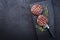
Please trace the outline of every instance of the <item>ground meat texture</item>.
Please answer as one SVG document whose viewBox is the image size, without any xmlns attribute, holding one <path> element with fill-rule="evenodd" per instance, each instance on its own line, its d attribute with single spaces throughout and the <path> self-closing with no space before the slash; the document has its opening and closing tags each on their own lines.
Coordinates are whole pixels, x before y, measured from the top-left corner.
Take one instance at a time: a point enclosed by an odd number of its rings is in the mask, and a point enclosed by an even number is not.
<svg viewBox="0 0 60 40">
<path fill-rule="evenodd" d="M 48 22 L 48 18 L 47 17 L 43 15 L 39 15 L 37 19 L 37 23 L 41 26 L 43 26 L 47 24 Z"/>
<path fill-rule="evenodd" d="M 43 6 L 38 4 L 36 4 L 32 6 L 31 11 L 33 14 L 37 16 L 41 14 L 43 10 Z"/>
</svg>

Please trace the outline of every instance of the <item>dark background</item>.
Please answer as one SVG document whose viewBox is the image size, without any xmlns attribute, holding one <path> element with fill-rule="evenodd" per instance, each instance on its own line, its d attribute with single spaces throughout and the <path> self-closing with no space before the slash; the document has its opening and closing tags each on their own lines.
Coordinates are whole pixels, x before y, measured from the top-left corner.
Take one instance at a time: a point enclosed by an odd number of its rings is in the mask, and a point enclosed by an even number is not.
<svg viewBox="0 0 60 40">
<path fill-rule="evenodd" d="M 56 38 L 55 39 L 48 36 L 50 35 L 47 33 L 48 34 L 44 33 L 40 33 L 36 34 L 34 26 L 32 20 L 32 16 L 30 15 L 33 15 L 28 12 L 30 12 L 29 8 L 29 4 L 37 2 L 43 1 L 45 0 L 0 0 L 0 40 L 60 40 L 60 1 L 58 0 L 53 0 L 51 1 L 53 6 L 54 14 L 55 28 L 55 34 Z M 37 35 L 38 35 L 38 36 L 37 37 Z"/>
<path fill-rule="evenodd" d="M 60 32 L 59 29 L 60 31 L 60 26 L 59 28 L 60 24 L 60 10 L 59 12 L 60 8 L 60 0 L 53 0 L 54 11 L 55 13 L 54 12 L 55 16 L 54 15 L 55 19 L 55 28 L 56 34 L 55 32 L 56 38 L 56 40 L 60 40 L 60 34 L 59 36 Z"/>
</svg>

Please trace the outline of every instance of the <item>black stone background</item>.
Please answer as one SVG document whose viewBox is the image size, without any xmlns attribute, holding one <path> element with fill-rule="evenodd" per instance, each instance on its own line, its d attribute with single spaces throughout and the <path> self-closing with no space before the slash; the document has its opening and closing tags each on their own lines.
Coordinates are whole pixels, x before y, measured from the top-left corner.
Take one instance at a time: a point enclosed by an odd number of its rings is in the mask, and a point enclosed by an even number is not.
<svg viewBox="0 0 60 40">
<path fill-rule="evenodd" d="M 55 30 L 56 40 L 60 40 L 60 0 L 52 0 L 53 8 L 54 6 L 54 11 L 55 13 L 54 12 L 55 22 Z"/>
<path fill-rule="evenodd" d="M 54 10 L 55 26 L 55 34 L 56 38 L 55 39 L 49 38 L 48 34 L 42 34 L 42 36 L 37 36 L 35 32 L 35 28 L 32 26 L 34 26 L 32 22 L 32 18 L 31 15 L 33 14 L 30 14 L 29 5 L 29 4 L 41 1 L 45 1 L 43 0 L 0 0 L 0 40 L 56 40 L 54 39 L 59 40 L 60 40 L 60 34 L 59 36 L 60 32 L 59 29 L 60 31 L 60 26 L 59 28 L 60 24 L 60 20 L 59 16 L 60 18 L 59 12 L 60 14 L 60 3 L 59 5 L 60 1 L 58 0 L 53 0 L 53 4 L 52 2 Z"/>
</svg>

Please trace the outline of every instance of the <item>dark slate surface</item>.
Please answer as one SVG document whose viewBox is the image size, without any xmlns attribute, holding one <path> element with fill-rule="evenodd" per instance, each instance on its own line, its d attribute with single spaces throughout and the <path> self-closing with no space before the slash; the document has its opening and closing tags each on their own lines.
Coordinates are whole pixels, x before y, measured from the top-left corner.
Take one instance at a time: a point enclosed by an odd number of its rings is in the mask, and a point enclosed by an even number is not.
<svg viewBox="0 0 60 40">
<path fill-rule="evenodd" d="M 0 0 L 0 40 L 37 40 L 37 37 L 35 33 L 35 30 L 33 26 L 31 14 L 29 13 L 30 9 L 29 11 L 29 6 L 27 6 L 31 3 L 34 3 L 39 1 L 43 1 L 41 0 Z M 54 2 L 53 6 L 54 4 L 54 8 L 55 14 L 54 12 L 55 16 L 55 28 L 56 34 L 55 32 L 57 40 L 60 40 L 60 34 L 59 36 L 60 32 L 59 29 L 60 31 L 60 18 L 59 20 L 60 16 L 60 13 L 59 15 L 60 11 L 59 12 L 60 8 L 60 1 L 58 0 L 53 0 Z M 48 40 L 47 39 L 47 36 L 49 38 L 48 35 L 49 34 L 42 34 L 40 35 L 39 33 L 40 37 L 39 35 L 39 40 L 43 39 L 44 40 Z M 50 38 L 50 39 L 48 39 L 49 40 L 54 40 Z M 23 5 L 22 6 L 22 4 L 23 4 Z M 25 5 L 26 5 L 26 6 L 25 7 Z M 22 12 L 22 10 L 23 10 L 23 11 Z"/>
<path fill-rule="evenodd" d="M 26 0 L 0 0 L 0 15 L 1 13 L 0 18 L 0 30 L 1 32 L 0 37 L 1 39 L 0 40 L 37 40 L 35 35 L 34 28 L 32 21 L 31 15 L 29 10 L 29 6 L 28 6 L 30 1 L 28 0 L 24 1 Z"/>
<path fill-rule="evenodd" d="M 55 30 L 56 40 L 60 40 L 60 0 L 53 0 L 54 11 L 55 13 L 54 12 L 55 18 Z"/>
</svg>

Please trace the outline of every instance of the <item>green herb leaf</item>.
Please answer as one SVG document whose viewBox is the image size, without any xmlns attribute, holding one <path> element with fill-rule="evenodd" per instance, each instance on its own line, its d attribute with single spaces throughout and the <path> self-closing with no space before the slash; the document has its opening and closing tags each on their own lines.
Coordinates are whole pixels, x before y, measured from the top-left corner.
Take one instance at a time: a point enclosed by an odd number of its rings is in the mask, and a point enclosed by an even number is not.
<svg viewBox="0 0 60 40">
<path fill-rule="evenodd" d="M 45 11 L 45 15 L 48 16 L 48 9 L 46 5 Z"/>
<path fill-rule="evenodd" d="M 36 28 L 40 30 L 41 32 L 45 32 L 46 30 L 38 25 L 36 23 Z"/>
<path fill-rule="evenodd" d="M 46 30 L 44 28 L 40 27 L 39 29 L 41 32 L 45 32 Z"/>
</svg>

